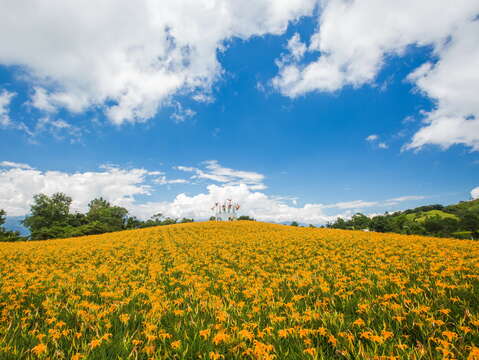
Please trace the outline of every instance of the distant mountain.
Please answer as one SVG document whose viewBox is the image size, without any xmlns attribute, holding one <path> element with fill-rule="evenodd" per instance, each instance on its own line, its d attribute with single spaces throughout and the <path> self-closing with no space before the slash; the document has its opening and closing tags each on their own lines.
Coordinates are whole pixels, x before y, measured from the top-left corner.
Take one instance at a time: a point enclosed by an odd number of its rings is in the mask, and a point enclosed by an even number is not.
<svg viewBox="0 0 479 360">
<path fill-rule="evenodd" d="M 28 229 L 24 227 L 21 223 L 21 222 L 24 218 L 24 216 L 9 217 L 7 216 L 4 226 L 7 230 L 18 231 L 20 232 L 22 236 L 26 236 L 30 235 Z"/>
</svg>

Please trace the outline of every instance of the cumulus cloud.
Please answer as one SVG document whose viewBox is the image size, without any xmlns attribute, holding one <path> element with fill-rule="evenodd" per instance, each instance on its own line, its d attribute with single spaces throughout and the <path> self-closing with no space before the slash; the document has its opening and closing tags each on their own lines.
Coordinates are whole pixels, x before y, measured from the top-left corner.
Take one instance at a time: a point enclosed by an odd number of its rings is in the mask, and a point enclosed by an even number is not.
<svg viewBox="0 0 479 360">
<path fill-rule="evenodd" d="M 476 95 L 479 91 L 479 72 L 476 67 L 479 62 L 479 3 L 475 1 L 458 0 L 452 8 L 447 0 L 407 1 L 381 0 L 359 1 L 330 0 L 322 2 L 317 33 L 312 36 L 306 51 L 317 58 L 312 61 L 304 61 L 302 52 L 294 49 L 305 49 L 294 36 L 290 41 L 295 46 L 288 46 L 291 56 L 283 55 L 278 63 L 279 73 L 271 83 L 285 95 L 293 98 L 312 91 L 333 92 L 347 85 L 357 87 L 373 82 L 390 55 L 404 55 L 408 46 L 431 46 L 438 62 L 424 64 L 408 77 L 422 93 L 429 97 L 436 105 L 435 109 L 426 116 L 423 127 L 415 134 L 407 149 L 420 148 L 427 144 L 436 144 L 446 148 L 454 144 L 463 144 L 479 151 L 479 109 Z"/>
<path fill-rule="evenodd" d="M 433 99 L 437 105 L 431 112 L 425 114 L 424 125 L 415 135 L 406 148 L 410 149 L 419 148 L 427 144 L 436 144 L 446 149 L 455 144 L 469 145 L 474 151 L 479 151 L 479 103 L 476 98 L 479 91 L 479 72 L 477 64 L 479 64 L 479 19 L 458 28 L 452 33 L 450 41 L 436 51 L 440 59 L 436 64 L 428 63 L 423 65 L 410 75 L 408 79 L 416 84 L 418 89 L 427 96 Z"/>
<path fill-rule="evenodd" d="M 172 0 L 154 1 L 100 0 L 95 2 L 24 0 L 3 2 L 0 18 L 0 65 L 21 65 L 34 89 L 30 104 L 39 109 L 50 113 L 62 107 L 76 113 L 92 107 L 102 109 L 113 124 L 121 124 L 125 122 L 145 121 L 155 115 L 158 108 L 166 103 L 172 95 L 189 93 L 197 101 L 211 101 L 211 86 L 223 72 L 217 58 L 217 53 L 225 48 L 229 39 L 236 37 L 243 39 L 266 34 L 280 34 L 284 32 L 289 22 L 312 13 L 317 0 L 260 0 L 244 4 L 234 0 Z"/>
<path fill-rule="evenodd" d="M 198 219 L 207 219 L 212 215 L 211 206 L 216 202 L 231 198 L 241 204 L 240 213 L 251 216 L 260 221 L 286 222 L 295 220 L 307 223 L 324 223 L 333 219 L 333 216 L 327 216 L 324 212 L 324 206 L 320 204 L 306 204 L 301 207 L 291 206 L 287 204 L 279 199 L 269 196 L 261 192 L 252 190 L 247 184 L 231 185 L 216 185 L 212 184 L 207 186 L 207 192 L 192 196 L 183 193 L 176 196 L 174 200 L 170 202 L 150 203 L 140 204 L 135 207 L 135 211 L 143 217 L 156 211 L 175 217 L 190 217 Z"/>
<path fill-rule="evenodd" d="M 471 198 L 474 199 L 479 199 L 479 187 L 477 187 L 472 190 L 471 191 Z"/>
<path fill-rule="evenodd" d="M 102 196 L 114 204 L 126 207 L 133 214 L 142 218 L 147 218 L 158 212 L 174 217 L 192 217 L 196 219 L 205 219 L 211 217 L 211 204 L 232 197 L 242 205 L 242 213 L 255 217 L 259 220 L 279 222 L 297 220 L 304 222 L 323 223 L 334 218 L 324 214 L 324 206 L 320 204 L 307 204 L 302 207 L 289 206 L 282 200 L 254 190 L 256 183 L 230 184 L 240 178 L 254 180 L 263 179 L 255 173 L 239 171 L 221 167 L 215 162 L 207 162 L 211 172 L 217 174 L 218 178 L 202 177 L 211 180 L 219 180 L 222 185 L 207 185 L 206 192 L 191 196 L 183 193 L 179 194 L 170 202 L 138 202 L 138 196 L 150 196 L 154 190 L 153 184 L 186 183 L 184 179 L 168 180 L 162 172 L 142 169 L 123 169 L 111 166 L 102 166 L 99 171 L 69 173 L 58 171 L 42 171 L 34 169 L 25 164 L 3 161 L 0 168 L 0 208 L 5 209 L 10 216 L 20 216 L 28 213 L 34 195 L 38 193 L 52 194 L 56 192 L 64 192 L 73 198 L 72 209 L 78 211 L 85 211 L 90 200 L 96 197 Z"/>
<path fill-rule="evenodd" d="M 373 134 L 369 135 L 367 138 L 366 136 L 366 141 L 371 142 L 373 142 L 379 139 L 379 136 L 375 134 Z"/>
<path fill-rule="evenodd" d="M 10 162 L 1 162 L 4 169 L 0 168 L 0 207 L 7 211 L 9 216 L 20 216 L 28 213 L 34 195 L 40 193 L 52 194 L 56 192 L 64 192 L 73 198 L 72 209 L 83 212 L 87 207 L 88 202 L 93 198 L 101 196 L 115 204 L 129 207 L 134 201 L 134 197 L 140 195 L 149 195 L 151 187 L 146 183 L 146 177 L 156 175 L 143 169 L 133 169 L 129 170 L 112 167 L 105 167 L 100 171 L 69 173 L 58 171 L 42 171 L 32 168 L 27 165 Z"/>
</svg>

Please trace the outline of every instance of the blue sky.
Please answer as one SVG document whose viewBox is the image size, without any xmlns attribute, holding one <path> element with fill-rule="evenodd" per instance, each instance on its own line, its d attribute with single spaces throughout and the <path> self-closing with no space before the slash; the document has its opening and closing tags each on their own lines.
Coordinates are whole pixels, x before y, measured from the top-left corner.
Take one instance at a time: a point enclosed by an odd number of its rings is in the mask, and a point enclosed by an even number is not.
<svg viewBox="0 0 479 360">
<path fill-rule="evenodd" d="M 63 191 L 76 198 L 75 209 L 83 211 L 89 198 L 103 196 L 143 218 L 159 211 L 176 216 L 208 217 L 210 203 L 231 197 L 244 204 L 242 211 L 263 220 L 323 223 L 338 215 L 347 216 L 357 211 L 373 214 L 433 203 L 449 204 L 475 196 L 479 171 L 479 133 L 477 101 L 468 98 L 477 98 L 479 49 L 478 6 L 460 2 L 460 10 L 449 19 L 437 18 L 445 29 L 430 29 L 420 17 L 440 16 L 440 6 L 431 1 L 428 9 L 415 11 L 413 2 L 404 2 L 402 10 L 376 2 L 376 17 L 370 17 L 359 4 L 336 1 L 325 2 L 299 1 L 275 17 L 277 4 L 266 2 L 258 11 L 245 12 L 212 34 L 205 28 L 205 38 L 175 31 L 175 22 L 168 23 L 171 30 L 159 32 L 157 28 L 136 24 L 147 36 L 131 35 L 129 44 L 105 42 L 106 51 L 73 34 L 57 40 L 56 32 L 67 26 L 62 21 L 34 18 L 30 25 L 44 35 L 40 41 L 26 31 L 27 24 L 0 25 L 2 32 L 19 32 L 16 42 L 0 38 L 6 46 L 0 52 L 0 119 L 0 185 L 0 204 L 12 217 L 27 214 L 33 193 Z M 75 9 L 75 4 L 58 5 L 58 9 L 37 3 L 38 10 L 62 12 L 73 17 L 72 33 L 82 28 L 81 18 L 90 19 L 92 8 Z M 96 26 L 108 33 L 116 30 L 107 15 L 98 17 Z M 119 53 L 128 55 L 125 64 L 102 60 Z M 193 13 L 189 15 L 201 30 L 207 19 Z M 384 28 L 382 17 L 393 12 L 392 29 Z M 352 23 L 359 27 L 337 33 L 342 21 Z M 116 7 L 119 14 L 127 11 L 128 7 L 105 1 L 105 7 Z M 370 27 L 384 30 L 384 38 L 370 35 Z M 163 39 L 166 31 L 166 49 L 157 49 L 155 39 Z M 248 25 L 251 19 L 264 16 L 265 25 Z M 412 12 L 417 13 L 404 26 L 401 18 Z M 117 87 L 109 86 L 123 78 L 129 79 Z M 156 63 L 143 72 L 148 60 Z M 34 41 L 39 54 L 29 49 Z M 10 14 L 23 10 L 11 6 Z M 181 11 L 165 2 L 171 11 Z M 134 46 L 143 50 L 131 53 Z M 475 81 L 463 82 L 464 76 Z M 59 45 L 54 41 L 71 41 Z M 83 15 L 72 15 L 79 9 Z"/>
</svg>

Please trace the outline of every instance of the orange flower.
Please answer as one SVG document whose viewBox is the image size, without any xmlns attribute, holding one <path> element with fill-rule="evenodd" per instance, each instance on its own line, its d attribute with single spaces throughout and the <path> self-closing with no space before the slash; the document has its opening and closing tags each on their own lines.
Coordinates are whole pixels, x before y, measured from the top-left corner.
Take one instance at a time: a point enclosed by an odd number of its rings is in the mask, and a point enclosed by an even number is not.
<svg viewBox="0 0 479 360">
<path fill-rule="evenodd" d="M 101 339 L 95 339 L 91 341 L 89 345 L 90 345 L 91 349 L 95 349 L 97 347 L 101 345 Z"/>
<path fill-rule="evenodd" d="M 210 329 L 206 329 L 204 330 L 200 330 L 199 332 L 200 336 L 204 339 L 207 339 L 209 336 L 211 332 L 211 330 Z"/>
<path fill-rule="evenodd" d="M 39 355 L 43 354 L 47 352 L 47 345 L 46 345 L 42 343 L 39 344 L 33 348 L 32 349 L 31 351 L 37 355 Z"/>
<path fill-rule="evenodd" d="M 358 326 L 364 326 L 365 324 L 364 320 L 360 318 L 359 318 L 353 322 L 353 325 Z"/>
<path fill-rule="evenodd" d="M 216 345 L 220 344 L 222 342 L 227 342 L 229 338 L 229 335 L 222 331 L 220 331 L 215 335 L 213 339 L 213 343 Z"/>
</svg>

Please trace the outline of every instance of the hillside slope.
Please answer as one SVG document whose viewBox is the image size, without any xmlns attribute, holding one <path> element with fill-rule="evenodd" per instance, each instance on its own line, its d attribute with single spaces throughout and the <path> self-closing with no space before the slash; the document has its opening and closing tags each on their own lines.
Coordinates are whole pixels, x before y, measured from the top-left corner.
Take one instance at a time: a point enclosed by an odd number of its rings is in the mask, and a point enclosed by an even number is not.
<svg viewBox="0 0 479 360">
<path fill-rule="evenodd" d="M 228 223 L 215 222 L 182 224 L 69 239 L 0 244 L 0 359 L 64 358 L 69 359 L 147 359 L 180 358 L 226 359 L 371 358 L 378 356 L 395 356 L 406 359 L 441 358 L 446 351 L 453 357 L 460 358 L 479 350 L 474 344 L 479 344 L 479 247 L 478 242 L 342 230 L 301 228 L 255 222 L 240 221 Z"/>
</svg>

